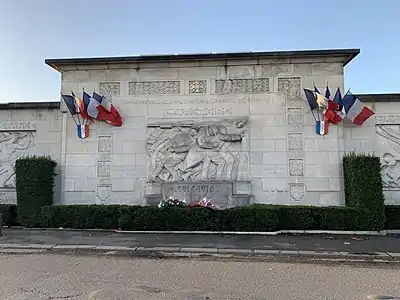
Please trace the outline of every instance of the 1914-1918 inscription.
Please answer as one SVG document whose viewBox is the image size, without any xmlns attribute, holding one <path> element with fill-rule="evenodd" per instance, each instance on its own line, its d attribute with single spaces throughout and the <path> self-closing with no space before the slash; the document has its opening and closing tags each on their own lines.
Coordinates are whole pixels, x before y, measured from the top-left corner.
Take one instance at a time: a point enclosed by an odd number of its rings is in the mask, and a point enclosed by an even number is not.
<svg viewBox="0 0 400 300">
<path fill-rule="evenodd" d="M 229 197 L 232 193 L 232 184 L 228 182 L 201 182 L 197 183 L 187 182 L 167 182 L 162 184 L 162 194 L 164 199 L 170 196 L 176 197 L 180 199 L 185 199 L 189 203 L 199 201 L 205 197 L 210 198 L 216 200 L 220 203 L 228 203 Z"/>
<path fill-rule="evenodd" d="M 17 192 L 13 189 L 3 189 L 1 190 L 0 191 L 0 204 L 17 204 L 16 193 Z"/>
</svg>

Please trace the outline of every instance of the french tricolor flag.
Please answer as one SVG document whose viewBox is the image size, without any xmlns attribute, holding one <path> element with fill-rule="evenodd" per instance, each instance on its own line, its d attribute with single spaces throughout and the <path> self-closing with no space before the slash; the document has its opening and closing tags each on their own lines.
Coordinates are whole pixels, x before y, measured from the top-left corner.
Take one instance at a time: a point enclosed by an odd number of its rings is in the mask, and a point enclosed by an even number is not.
<svg viewBox="0 0 400 300">
<path fill-rule="evenodd" d="M 375 114 L 374 112 L 367 107 L 365 107 L 357 97 L 350 92 L 347 92 L 345 96 L 343 98 L 343 105 L 346 115 L 347 118 L 352 121 L 353 124 L 360 126 L 369 118 Z"/>
<path fill-rule="evenodd" d="M 316 121 L 316 132 L 317 134 L 322 136 L 328 134 L 328 130 L 329 122 L 327 121 Z"/>
<path fill-rule="evenodd" d="M 84 139 L 88 137 L 89 135 L 89 126 L 87 125 L 79 125 L 81 124 L 77 125 L 77 134 L 79 138 Z"/>
</svg>

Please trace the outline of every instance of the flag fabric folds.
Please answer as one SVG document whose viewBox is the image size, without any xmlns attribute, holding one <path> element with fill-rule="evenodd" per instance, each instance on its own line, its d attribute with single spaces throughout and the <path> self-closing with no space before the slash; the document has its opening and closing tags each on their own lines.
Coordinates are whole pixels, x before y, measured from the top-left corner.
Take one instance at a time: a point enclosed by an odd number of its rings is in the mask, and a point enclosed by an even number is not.
<svg viewBox="0 0 400 300">
<path fill-rule="evenodd" d="M 358 98 L 349 91 L 346 94 L 343 98 L 343 103 L 344 109 L 346 113 L 346 117 L 356 125 L 360 126 L 368 119 L 375 114 L 374 112 L 367 107 L 364 106 Z"/>
<path fill-rule="evenodd" d="M 314 85 L 314 91 L 308 89 L 304 89 L 305 96 L 311 110 L 311 112 L 316 123 L 316 133 L 319 135 L 327 135 L 329 123 L 336 124 L 340 123 L 345 117 L 356 125 L 360 126 L 375 113 L 372 110 L 364 106 L 358 98 L 349 91 L 342 97 L 342 95 L 338 87 L 332 100 L 330 90 L 327 85 L 324 96 L 319 92 L 318 88 Z M 318 118 L 314 115 L 316 111 Z"/>
<path fill-rule="evenodd" d="M 89 135 L 89 125 L 82 125 L 78 124 L 77 127 L 77 133 L 79 138 L 84 139 L 88 137 Z"/>
<path fill-rule="evenodd" d="M 123 122 L 122 123 L 122 118 L 117 110 L 105 97 L 93 92 L 93 95 L 91 96 L 85 92 L 83 92 L 83 102 L 85 103 L 85 107 L 87 107 L 87 114 L 92 118 L 99 120 L 105 121 L 113 126 L 121 126 Z"/>
</svg>

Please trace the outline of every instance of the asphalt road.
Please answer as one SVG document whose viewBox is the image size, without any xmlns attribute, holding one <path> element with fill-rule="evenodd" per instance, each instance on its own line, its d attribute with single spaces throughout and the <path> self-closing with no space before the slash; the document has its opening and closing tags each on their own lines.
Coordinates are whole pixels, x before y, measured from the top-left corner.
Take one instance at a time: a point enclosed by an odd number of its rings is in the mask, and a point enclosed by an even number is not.
<svg viewBox="0 0 400 300">
<path fill-rule="evenodd" d="M 4 255 L 0 256 L 0 294 L 2 300 L 55 300 L 60 299 L 83 300 L 110 300 L 119 299 L 123 300 L 174 299 L 200 300 L 245 299 L 251 300 L 272 299 L 308 299 L 341 299 L 367 299 L 368 295 L 383 295 L 400 296 L 400 268 L 391 266 L 381 267 L 368 267 L 341 265 L 332 266 L 312 264 L 299 264 L 277 263 L 191 260 L 185 259 L 164 260 L 99 256 L 49 255 Z"/>
</svg>

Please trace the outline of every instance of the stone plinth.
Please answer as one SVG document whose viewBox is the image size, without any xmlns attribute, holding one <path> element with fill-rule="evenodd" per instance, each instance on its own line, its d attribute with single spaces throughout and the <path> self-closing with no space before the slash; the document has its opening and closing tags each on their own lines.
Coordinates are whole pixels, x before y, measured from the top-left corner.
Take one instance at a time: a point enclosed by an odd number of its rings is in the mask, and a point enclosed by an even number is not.
<svg viewBox="0 0 400 300">
<path fill-rule="evenodd" d="M 146 198 L 147 204 L 158 204 L 160 200 L 165 199 L 171 196 L 181 199 L 185 199 L 188 204 L 199 201 L 205 197 L 210 198 L 218 205 L 222 208 L 241 206 L 250 204 L 251 197 L 251 186 L 250 182 L 225 182 L 217 181 L 213 182 L 174 182 L 152 183 L 148 183 Z"/>
</svg>

